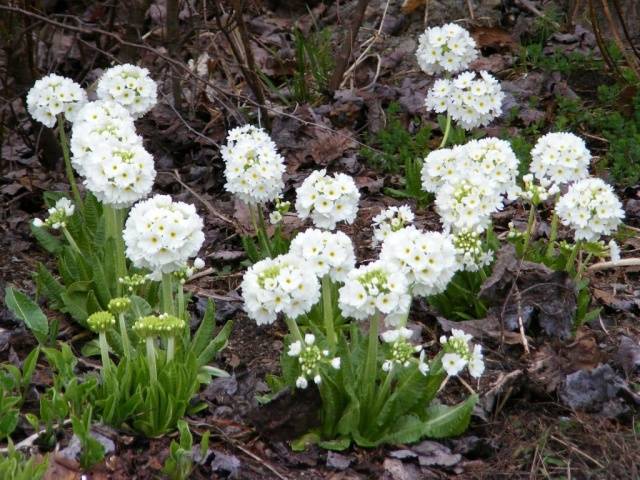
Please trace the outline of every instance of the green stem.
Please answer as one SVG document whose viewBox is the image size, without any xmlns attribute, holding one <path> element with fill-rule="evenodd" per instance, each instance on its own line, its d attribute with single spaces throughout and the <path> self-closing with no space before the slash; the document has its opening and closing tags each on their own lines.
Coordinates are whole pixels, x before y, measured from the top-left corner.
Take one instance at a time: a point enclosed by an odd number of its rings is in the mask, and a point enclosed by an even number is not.
<svg viewBox="0 0 640 480">
<path fill-rule="evenodd" d="M 80 255 L 83 255 L 79 247 L 66 227 L 62 227 L 63 234 L 74 251 Z"/>
<path fill-rule="evenodd" d="M 304 343 L 304 339 L 297 324 L 294 319 L 289 318 L 291 317 L 286 316 L 285 318 L 285 322 L 290 332 L 296 339 L 297 340 L 303 343 Z"/>
<path fill-rule="evenodd" d="M 526 253 L 530 244 L 533 233 L 533 230 L 535 222 L 535 206 L 532 202 L 529 213 L 527 225 L 527 229 L 525 233 L 525 242 L 522 253 L 522 258 L 526 260 Z"/>
<path fill-rule="evenodd" d="M 161 287 L 162 285 L 162 309 L 164 313 L 171 315 L 175 315 L 174 305 L 173 298 L 173 292 L 172 273 L 163 273 L 162 276 Z"/>
<path fill-rule="evenodd" d="M 332 284 L 329 274 L 323 276 L 322 281 L 322 289 L 323 311 L 324 323 L 325 331 L 329 345 L 332 349 L 336 347 L 337 339 L 334 324 L 332 293 Z"/>
<path fill-rule="evenodd" d="M 99 332 L 99 343 L 101 355 L 102 364 L 103 368 L 107 369 L 110 363 L 109 354 L 109 348 L 105 332 Z"/>
<path fill-rule="evenodd" d="M 271 248 L 266 231 L 266 227 L 261 206 L 257 205 L 248 204 L 248 208 L 250 213 L 250 216 L 255 233 L 264 252 L 271 258 L 273 257 Z"/>
<path fill-rule="evenodd" d="M 150 336 L 146 338 L 146 353 L 150 376 L 152 382 L 157 382 L 156 352 L 155 351 L 154 338 Z"/>
<path fill-rule="evenodd" d="M 451 117 L 448 113 L 447 116 L 445 129 L 442 140 L 438 148 L 440 149 L 445 147 L 451 130 Z"/>
<path fill-rule="evenodd" d="M 554 205 L 554 209 L 552 218 L 551 223 L 549 241 L 546 252 L 546 257 L 551 258 L 554 251 L 554 244 L 557 238 L 559 218 L 556 212 L 556 206 L 560 196 L 560 193 L 557 193 L 555 198 Z"/>
<path fill-rule="evenodd" d="M 119 326 L 121 339 L 125 356 L 129 358 L 131 357 L 131 346 L 127 331 L 125 320 L 124 313 L 119 313 Z"/>
<path fill-rule="evenodd" d="M 372 412 L 374 418 L 376 418 L 380 410 L 383 406 L 385 402 L 391 386 L 395 371 L 395 366 L 392 365 L 391 369 L 387 373 L 386 377 L 382 386 L 376 397 L 377 396 L 374 408 Z"/>
<path fill-rule="evenodd" d="M 184 290 L 182 282 L 179 282 L 177 288 L 177 317 L 184 319 L 186 319 L 185 303 Z"/>
<path fill-rule="evenodd" d="M 70 159 L 69 149 L 69 145 L 64 127 L 65 123 L 63 114 L 58 114 L 58 126 L 59 138 L 62 150 L 65 166 L 66 175 L 70 184 L 70 185 L 75 202 L 83 215 L 84 213 L 84 205 L 78 189 Z"/>
<path fill-rule="evenodd" d="M 115 269 L 117 281 L 117 295 L 122 295 L 123 286 L 120 282 L 119 279 L 127 276 L 126 260 L 124 243 L 122 231 L 122 216 L 123 210 L 118 210 L 109 205 L 104 205 L 103 209 L 106 221 L 106 228 L 107 238 L 113 238 L 115 249 Z"/>
<path fill-rule="evenodd" d="M 376 380 L 377 357 L 378 351 L 378 334 L 380 318 L 380 314 L 376 312 L 370 321 L 368 340 L 367 353 L 365 361 L 363 380 L 362 383 L 365 389 L 363 398 L 365 407 L 366 409 L 373 396 Z"/>
<path fill-rule="evenodd" d="M 167 343 L 167 362 L 172 361 L 174 357 L 175 347 L 175 337 L 172 336 L 168 338 Z"/>
</svg>

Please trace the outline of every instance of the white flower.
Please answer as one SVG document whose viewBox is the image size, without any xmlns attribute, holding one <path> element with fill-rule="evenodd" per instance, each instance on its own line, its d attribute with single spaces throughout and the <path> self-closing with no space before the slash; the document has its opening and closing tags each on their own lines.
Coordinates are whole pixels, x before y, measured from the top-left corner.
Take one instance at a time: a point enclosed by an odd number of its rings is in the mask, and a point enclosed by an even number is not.
<svg viewBox="0 0 640 480">
<path fill-rule="evenodd" d="M 591 155 L 583 140 L 572 133 L 561 132 L 547 134 L 539 138 L 531 153 L 531 159 L 530 170 L 539 181 L 546 180 L 559 185 L 577 181 L 588 177 Z"/>
<path fill-rule="evenodd" d="M 273 225 L 277 225 L 278 224 L 283 220 L 283 216 L 278 210 L 271 212 L 269 216 L 270 223 Z"/>
<path fill-rule="evenodd" d="M 124 148 L 142 146 L 142 139 L 136 133 L 133 119 L 123 107 L 113 101 L 98 101 L 88 103 L 81 108 L 78 113 L 72 129 L 70 145 L 72 156 L 71 160 L 74 167 L 79 174 L 85 176 L 87 156 L 93 152 L 100 153 L 105 147 L 116 146 Z"/>
<path fill-rule="evenodd" d="M 153 158 L 140 144 L 132 145 L 105 142 L 102 146 L 84 156 L 83 165 L 84 174 L 86 178 L 84 184 L 100 201 L 115 208 L 124 208 L 145 197 L 150 193 L 155 179 L 156 173 Z"/>
<path fill-rule="evenodd" d="M 491 223 L 491 214 L 501 210 L 503 206 L 503 197 L 497 189 L 495 184 L 486 177 L 482 176 L 471 176 L 454 183 L 446 183 L 441 187 L 436 195 L 435 203 L 437 211 L 446 230 L 451 229 L 454 233 L 462 230 L 480 232 L 484 231 Z"/>
<path fill-rule="evenodd" d="M 460 270 L 475 272 L 485 267 L 490 265 L 493 260 L 493 251 L 485 248 L 482 240 L 479 234 L 475 232 L 462 230 L 453 234 L 453 242 L 456 250 L 457 260 Z"/>
<path fill-rule="evenodd" d="M 301 376 L 297 378 L 296 383 L 296 387 L 302 389 L 306 389 L 308 385 L 307 379 L 303 376 Z"/>
<path fill-rule="evenodd" d="M 614 239 L 610 240 L 608 245 L 609 247 L 610 255 L 612 263 L 613 262 L 619 262 L 621 259 L 621 255 L 620 248 Z"/>
<path fill-rule="evenodd" d="M 75 207 L 72 201 L 64 197 L 57 200 L 55 206 L 48 209 L 48 218 L 44 221 L 38 218 L 34 219 L 33 224 L 36 228 L 48 227 L 55 229 L 66 227 L 67 218 L 71 217 L 75 211 Z"/>
<path fill-rule="evenodd" d="M 442 364 L 444 369 L 449 376 L 455 376 L 459 374 L 466 365 L 467 361 L 460 355 L 456 353 L 445 353 L 442 358 Z"/>
<path fill-rule="evenodd" d="M 204 260 L 201 258 L 199 257 L 195 259 L 193 263 L 193 267 L 197 270 L 200 270 L 204 268 L 205 264 Z"/>
<path fill-rule="evenodd" d="M 428 364 L 425 360 L 426 354 L 424 350 L 421 350 L 419 359 L 418 368 L 420 372 L 420 373 L 426 376 L 430 369 L 429 365 Z"/>
<path fill-rule="evenodd" d="M 140 117 L 149 111 L 157 102 L 157 85 L 155 81 L 150 78 L 148 70 L 131 64 L 126 64 L 113 67 L 107 70 L 100 79 L 97 86 L 97 95 L 99 99 L 103 99 L 112 100 L 118 103 L 128 110 L 131 115 L 136 118 Z"/>
<path fill-rule="evenodd" d="M 275 144 L 263 129 L 250 125 L 234 128 L 228 133 L 226 145 L 221 148 L 220 152 L 225 164 L 226 190 L 240 198 L 243 202 L 251 204 L 262 203 L 276 200 L 281 194 L 284 187 L 283 176 L 285 169 L 284 159 L 278 152 Z"/>
<path fill-rule="evenodd" d="M 314 344 L 315 342 L 315 336 L 312 334 L 305 334 L 304 339 L 305 344 L 310 346 Z"/>
<path fill-rule="evenodd" d="M 288 356 L 295 357 L 299 356 L 301 352 L 302 348 L 302 344 L 299 340 L 294 342 L 289 345 Z"/>
<path fill-rule="evenodd" d="M 416 55 L 419 66 L 426 74 L 434 74 L 443 71 L 454 73 L 466 69 L 472 61 L 476 59 L 478 55 L 475 41 L 465 29 L 453 23 L 449 23 L 440 27 L 433 27 L 426 30 L 419 38 L 419 43 Z"/>
<path fill-rule="evenodd" d="M 374 238 L 374 244 L 378 244 L 384 241 L 387 236 L 392 232 L 399 230 L 413 223 L 414 219 L 414 215 L 411 209 L 408 205 L 403 205 L 399 207 L 393 206 L 386 209 L 373 218 L 372 223 Z"/>
<path fill-rule="evenodd" d="M 409 340 L 413 334 L 412 330 L 405 327 L 399 327 L 395 329 L 388 330 L 382 333 L 381 336 L 384 342 L 389 343 L 393 343 L 399 340 Z"/>
<path fill-rule="evenodd" d="M 70 79 L 55 74 L 51 74 L 36 81 L 28 93 L 27 98 L 27 108 L 32 117 L 39 122 L 50 128 L 54 127 L 57 121 L 57 116 L 62 113 L 68 121 L 73 122 L 79 110 L 87 101 L 87 94 L 79 85 Z"/>
<path fill-rule="evenodd" d="M 458 170 L 458 166 L 462 161 L 464 146 L 455 146 L 451 148 L 444 148 L 431 151 L 424 160 L 421 174 L 422 186 L 425 191 L 435 193 L 448 181 L 456 180 L 466 176 L 466 172 Z"/>
<path fill-rule="evenodd" d="M 136 267 L 150 270 L 157 273 L 168 273 L 184 268 L 188 258 L 196 256 L 204 241 L 203 222 L 193 205 L 180 202 L 174 202 L 168 195 L 156 195 L 152 198 L 137 203 L 131 210 L 124 229 L 123 235 L 126 246 L 126 254 Z"/>
<path fill-rule="evenodd" d="M 352 178 L 347 175 L 340 173 L 335 174 L 333 178 L 327 175 L 325 169 L 312 172 L 304 181 L 296 192 L 297 197 L 295 207 L 301 220 L 310 217 L 316 227 L 324 229 L 334 229 L 337 222 L 344 221 L 350 224 L 355 220 L 360 194 Z"/>
<path fill-rule="evenodd" d="M 422 232 L 414 227 L 410 226 L 389 235 L 382 245 L 380 259 L 392 265 L 394 270 L 403 272 L 406 276 L 413 294 L 423 296 L 430 296 L 443 292 L 457 270 L 456 253 L 452 240 L 448 235 L 438 232 Z"/>
<path fill-rule="evenodd" d="M 408 291 L 408 282 L 404 273 L 400 271 L 390 262 L 379 260 L 352 270 L 348 275 L 344 286 L 339 289 L 339 305 L 343 315 L 359 320 L 363 320 L 379 312 L 386 315 L 386 322 L 393 325 L 401 320 L 408 312 L 411 298 Z"/>
<path fill-rule="evenodd" d="M 498 81 L 485 71 L 481 71 L 479 79 L 474 72 L 464 72 L 453 80 L 443 79 L 437 80 L 432 88 L 428 93 L 425 102 L 426 109 L 441 113 L 447 112 L 455 122 L 468 131 L 479 126 L 485 126 L 502 113 L 502 102 L 505 96 Z"/>
<path fill-rule="evenodd" d="M 320 385 L 322 380 L 320 375 L 318 374 L 316 374 L 313 378 L 314 383 L 317 383 L 315 384 Z"/>
<path fill-rule="evenodd" d="M 586 178 L 571 185 L 566 193 L 559 200 L 556 206 L 558 216 L 563 224 L 575 230 L 574 236 L 575 240 L 597 241 L 602 235 L 608 235 L 615 231 L 620 224 L 624 215 L 621 203 L 613 191 L 612 187 L 599 178 Z"/>
<path fill-rule="evenodd" d="M 332 367 L 337 370 L 340 369 L 341 363 L 341 358 L 339 357 L 334 357 L 330 362 Z"/>
<path fill-rule="evenodd" d="M 281 255 L 273 259 L 265 259 L 251 266 L 244 275 L 241 287 L 246 313 L 259 325 L 273 323 L 280 312 L 293 319 L 309 311 L 318 300 L 320 296 L 320 286 L 316 275 L 307 275 L 308 264 L 300 258 L 292 255 Z"/>
<path fill-rule="evenodd" d="M 349 271 L 355 267 L 355 255 L 353 245 L 349 237 L 342 232 L 331 232 L 315 229 L 308 229 L 295 237 L 291 243 L 290 254 L 303 259 L 308 263 L 308 267 L 320 278 L 328 274 L 334 282 L 344 282 Z"/>
<path fill-rule="evenodd" d="M 475 378 L 479 378 L 483 373 L 485 369 L 485 366 L 482 351 L 482 347 L 478 344 L 476 344 L 473 349 L 468 365 L 468 370 L 470 375 Z"/>
</svg>

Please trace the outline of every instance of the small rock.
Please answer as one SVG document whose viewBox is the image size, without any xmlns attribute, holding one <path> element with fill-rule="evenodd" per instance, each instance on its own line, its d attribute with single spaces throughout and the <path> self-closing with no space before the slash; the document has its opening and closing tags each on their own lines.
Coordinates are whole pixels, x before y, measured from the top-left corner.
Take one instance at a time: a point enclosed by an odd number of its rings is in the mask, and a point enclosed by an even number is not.
<svg viewBox="0 0 640 480">
<path fill-rule="evenodd" d="M 615 357 L 615 361 L 623 368 L 627 376 L 629 376 L 637 372 L 640 368 L 640 346 L 637 342 L 626 336 L 622 336 L 620 340 L 618 351 Z"/>
<path fill-rule="evenodd" d="M 336 452 L 329 451 L 327 455 L 327 467 L 338 470 L 344 470 L 348 468 L 352 462 L 352 459 L 346 456 Z"/>
<path fill-rule="evenodd" d="M 572 409 L 589 411 L 590 412 L 600 412 L 605 403 L 615 398 L 620 390 L 624 387 L 624 382 L 607 363 L 590 370 L 580 370 L 567 376 L 564 381 L 560 386 L 558 392 L 561 400 Z"/>
<path fill-rule="evenodd" d="M 437 466 L 450 467 L 457 464 L 461 460 L 462 456 L 459 454 L 453 454 L 449 448 L 437 442 L 426 440 L 412 447 L 412 450 L 418 454 L 418 460 L 421 466 Z"/>
<path fill-rule="evenodd" d="M 213 452 L 215 456 L 211 464 L 211 471 L 225 475 L 229 478 L 239 478 L 239 472 L 241 464 L 239 459 L 233 455 L 229 455 L 215 449 Z"/>
</svg>

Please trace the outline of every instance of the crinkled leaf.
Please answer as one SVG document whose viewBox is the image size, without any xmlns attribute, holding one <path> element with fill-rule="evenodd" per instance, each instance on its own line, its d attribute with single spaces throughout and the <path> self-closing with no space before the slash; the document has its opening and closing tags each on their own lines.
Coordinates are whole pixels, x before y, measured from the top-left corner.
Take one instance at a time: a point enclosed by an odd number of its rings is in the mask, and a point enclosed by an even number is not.
<svg viewBox="0 0 640 480">
<path fill-rule="evenodd" d="M 28 328 L 35 334 L 46 336 L 49 330 L 49 327 L 47 318 L 38 305 L 26 295 L 9 286 L 5 290 L 5 303 L 15 316 L 23 321 Z"/>
<path fill-rule="evenodd" d="M 473 409 L 478 400 L 478 395 L 474 394 L 464 401 L 455 406 L 437 405 L 432 406 L 427 409 L 427 416 L 428 420 L 424 423 L 424 435 L 433 438 L 444 438 L 462 434 L 468 427 Z"/>
</svg>

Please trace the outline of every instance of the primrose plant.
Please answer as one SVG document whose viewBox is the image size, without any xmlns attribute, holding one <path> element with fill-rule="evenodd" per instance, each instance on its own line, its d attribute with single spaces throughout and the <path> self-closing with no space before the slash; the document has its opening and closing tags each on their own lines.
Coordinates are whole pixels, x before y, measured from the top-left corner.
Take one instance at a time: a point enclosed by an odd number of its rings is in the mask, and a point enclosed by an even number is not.
<svg viewBox="0 0 640 480">
<path fill-rule="evenodd" d="M 433 400 L 449 373 L 458 375 L 460 362 L 472 362 L 473 346 L 468 342 L 466 349 L 458 348 L 459 359 L 455 371 L 442 361 L 444 354 L 456 352 L 444 341 L 441 351 L 432 356 L 418 343 L 414 343 L 406 326 L 412 300 L 416 296 L 429 296 L 442 292 L 457 270 L 456 251 L 451 237 L 448 233 L 422 232 L 411 224 L 413 215 L 408 207 L 389 211 L 376 220 L 378 242 L 383 238 L 380 259 L 357 266 L 353 244 L 345 232 L 333 231 L 340 222 L 352 223 L 357 215 L 359 192 L 352 178 L 343 174 L 329 175 L 322 170 L 311 173 L 297 190 L 296 208 L 301 219 L 311 219 L 315 226 L 299 233 L 293 239 L 287 254 L 258 262 L 247 270 L 242 283 L 242 293 L 247 314 L 259 324 L 272 324 L 281 316 L 290 330 L 281 359 L 283 376 L 268 379 L 274 393 L 288 387 L 295 389 L 317 388 L 322 399 L 321 424 L 294 444 L 298 448 L 314 441 L 327 448 L 342 449 L 354 442 L 362 446 L 373 446 L 385 443 L 414 441 L 426 436 L 439 437 L 457 434 L 465 429 L 477 397 L 473 395 L 453 408 L 435 404 Z"/>
</svg>

